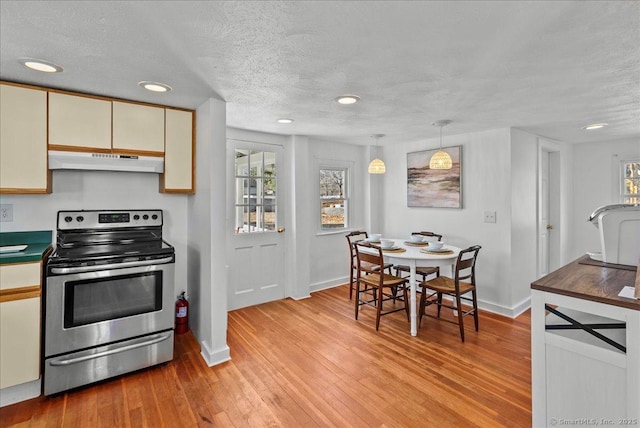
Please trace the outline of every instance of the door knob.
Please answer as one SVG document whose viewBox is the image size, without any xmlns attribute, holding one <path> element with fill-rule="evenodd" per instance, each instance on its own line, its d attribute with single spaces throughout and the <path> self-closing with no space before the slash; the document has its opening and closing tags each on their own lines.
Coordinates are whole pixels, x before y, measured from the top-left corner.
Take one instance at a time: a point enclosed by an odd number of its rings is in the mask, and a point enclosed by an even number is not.
<svg viewBox="0 0 640 428">
<path fill-rule="evenodd" d="M 279 233 L 283 233 L 285 230 L 285 228 L 283 227 L 278 227 L 277 232 Z"/>
<path fill-rule="evenodd" d="M 546 226 L 547 231 L 548 230 L 552 230 L 553 228 L 553 226 L 549 224 Z"/>
</svg>

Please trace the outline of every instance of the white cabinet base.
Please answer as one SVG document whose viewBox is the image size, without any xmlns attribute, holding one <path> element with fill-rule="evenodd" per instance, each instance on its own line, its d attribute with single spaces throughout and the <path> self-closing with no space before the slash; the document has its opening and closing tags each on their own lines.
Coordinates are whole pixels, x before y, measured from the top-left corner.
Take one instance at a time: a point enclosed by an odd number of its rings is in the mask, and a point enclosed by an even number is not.
<svg viewBox="0 0 640 428">
<path fill-rule="evenodd" d="M 532 294 L 531 323 L 532 345 L 532 399 L 533 427 L 592 425 L 605 426 L 640 426 L 640 311 L 541 291 L 533 289 Z M 546 330 L 545 304 L 557 306 L 559 311 L 569 313 L 580 322 L 592 322 L 594 316 L 607 318 L 614 322 L 625 323 L 625 330 L 608 331 L 607 335 L 627 347 L 625 353 L 581 331 L 561 330 Z M 606 328 L 599 333 L 607 332 Z M 619 339 L 622 334 L 625 340 Z"/>
</svg>

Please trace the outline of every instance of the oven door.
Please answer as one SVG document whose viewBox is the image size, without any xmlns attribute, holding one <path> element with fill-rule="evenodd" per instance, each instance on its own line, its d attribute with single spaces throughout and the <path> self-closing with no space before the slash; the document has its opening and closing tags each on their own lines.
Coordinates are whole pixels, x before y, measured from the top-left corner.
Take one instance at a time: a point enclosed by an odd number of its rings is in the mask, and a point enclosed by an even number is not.
<svg viewBox="0 0 640 428">
<path fill-rule="evenodd" d="M 69 273 L 47 276 L 45 299 L 45 358 L 87 348 L 98 346 L 174 328 L 174 264 L 144 261 L 137 267 L 135 262 L 123 263 L 121 268 L 112 268 L 96 271 L 83 271 L 88 268 L 69 268 L 57 269 Z"/>
</svg>

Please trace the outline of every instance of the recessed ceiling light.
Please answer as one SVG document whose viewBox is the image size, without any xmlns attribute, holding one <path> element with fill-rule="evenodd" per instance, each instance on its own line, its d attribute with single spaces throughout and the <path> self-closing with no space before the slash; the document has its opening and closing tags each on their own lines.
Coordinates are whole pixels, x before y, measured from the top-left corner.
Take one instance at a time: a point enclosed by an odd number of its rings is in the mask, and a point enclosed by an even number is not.
<svg viewBox="0 0 640 428">
<path fill-rule="evenodd" d="M 607 123 L 594 123 L 596 124 L 592 124 L 582 127 L 582 129 L 587 130 L 593 130 L 600 129 L 608 125 Z"/>
<path fill-rule="evenodd" d="M 289 118 L 281 118 L 276 120 L 278 121 L 276 122 L 283 124 L 289 124 L 294 122 L 294 120 Z"/>
<path fill-rule="evenodd" d="M 360 99 L 360 97 L 356 95 L 344 95 L 340 96 L 335 99 L 338 103 L 346 105 L 351 104 L 357 103 Z"/>
<path fill-rule="evenodd" d="M 142 81 L 138 83 L 138 84 L 145 89 L 155 92 L 167 92 L 172 90 L 171 86 L 168 85 L 163 83 L 147 81 Z"/>
<path fill-rule="evenodd" d="M 42 72 L 51 73 L 57 73 L 63 71 L 62 67 L 47 61 L 38 59 L 28 58 L 21 58 L 17 61 L 24 66 L 33 70 Z"/>
</svg>

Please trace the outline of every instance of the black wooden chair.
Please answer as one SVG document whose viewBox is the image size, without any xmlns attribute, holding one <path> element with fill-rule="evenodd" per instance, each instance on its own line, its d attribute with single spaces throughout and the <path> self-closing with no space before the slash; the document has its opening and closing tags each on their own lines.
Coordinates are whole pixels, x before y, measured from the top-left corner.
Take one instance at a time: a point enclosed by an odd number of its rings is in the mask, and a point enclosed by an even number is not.
<svg viewBox="0 0 640 428">
<path fill-rule="evenodd" d="M 365 231 L 354 231 L 347 234 L 346 238 L 348 242 L 350 255 L 350 279 L 349 283 L 350 287 L 350 291 L 349 296 L 351 301 L 353 295 L 353 291 L 355 287 L 355 280 L 357 276 L 357 270 L 356 251 L 354 245 L 357 242 L 363 241 L 368 238 L 368 233 Z M 391 269 L 393 265 L 388 263 L 383 265 L 383 269 L 388 269 L 391 275 Z M 374 270 L 380 268 L 377 266 L 371 266 Z"/>
<path fill-rule="evenodd" d="M 403 310 L 405 310 L 408 320 L 410 319 L 408 302 L 407 279 L 384 273 L 384 270 L 373 270 L 372 267 L 383 265 L 383 253 L 381 247 L 374 247 L 365 242 L 356 242 L 354 245 L 356 253 L 357 267 L 356 293 L 355 306 L 355 318 L 357 321 L 360 306 L 373 304 L 376 308 L 376 330 L 379 330 L 380 320 L 381 316 Z M 371 301 L 365 298 L 370 295 L 366 294 L 364 299 L 361 294 L 369 288 L 374 292 L 374 297 Z M 394 307 L 393 309 L 384 310 L 383 303 L 391 300 Z M 395 298 L 395 290 L 403 289 L 403 298 Z M 372 253 L 360 250 L 365 247 L 369 247 Z M 396 307 L 398 302 L 403 302 L 402 307 Z M 361 289 L 364 284 L 365 289 Z M 386 292 L 387 289 L 392 293 Z"/>
<path fill-rule="evenodd" d="M 444 307 L 457 311 L 457 323 L 459 327 L 462 342 L 464 342 L 464 332 L 463 317 L 471 314 L 474 316 L 475 330 L 478 331 L 479 325 L 478 320 L 476 286 L 476 280 L 475 271 L 477 256 L 481 247 L 477 245 L 463 250 L 459 253 L 454 270 L 454 278 L 450 278 L 445 276 L 439 276 L 433 279 L 421 282 L 420 285 L 422 291 L 420 303 L 420 324 L 425 313 L 426 307 L 432 304 L 437 304 L 437 318 L 440 319 L 441 308 Z M 448 295 L 455 299 L 456 306 L 450 305 L 443 303 L 442 295 Z M 461 304 L 462 299 L 471 303 L 471 309 L 465 310 Z M 463 295 L 471 293 L 471 298 Z M 429 289 L 431 294 L 427 295 Z"/>
</svg>

